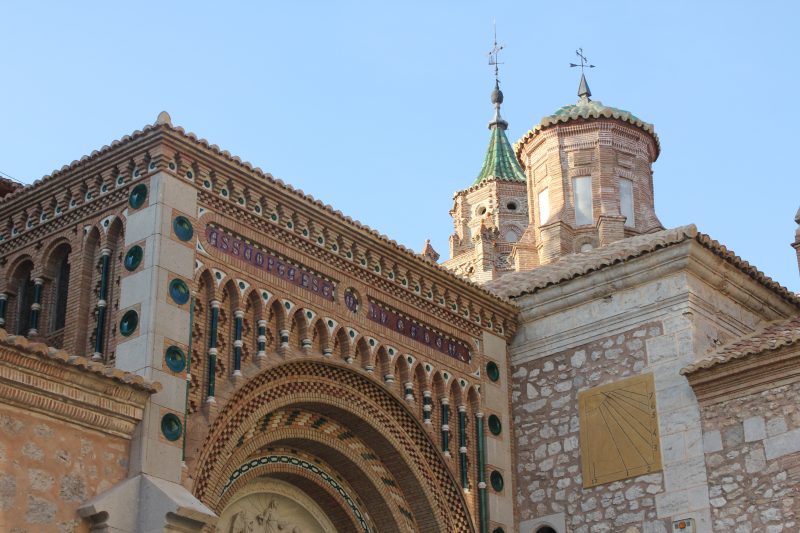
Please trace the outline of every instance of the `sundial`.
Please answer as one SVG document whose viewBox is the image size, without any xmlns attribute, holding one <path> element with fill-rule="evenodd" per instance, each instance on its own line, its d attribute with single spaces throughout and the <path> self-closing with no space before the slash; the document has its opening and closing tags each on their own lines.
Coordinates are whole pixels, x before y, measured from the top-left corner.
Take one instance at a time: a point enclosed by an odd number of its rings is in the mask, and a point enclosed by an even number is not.
<svg viewBox="0 0 800 533">
<path fill-rule="evenodd" d="M 581 455 L 583 483 L 585 488 L 661 470 L 658 424 L 656 410 L 653 374 L 644 374 L 587 390 L 579 393 Z"/>
</svg>

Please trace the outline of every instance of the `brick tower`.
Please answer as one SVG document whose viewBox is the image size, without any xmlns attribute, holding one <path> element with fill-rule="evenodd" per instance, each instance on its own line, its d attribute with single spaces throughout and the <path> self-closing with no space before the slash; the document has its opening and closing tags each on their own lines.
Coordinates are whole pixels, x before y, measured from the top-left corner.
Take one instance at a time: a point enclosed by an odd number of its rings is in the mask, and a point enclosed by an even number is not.
<svg viewBox="0 0 800 533">
<path fill-rule="evenodd" d="M 582 74 L 576 104 L 564 106 L 554 114 L 544 118 L 515 145 L 515 155 L 523 164 L 527 177 L 527 192 L 529 223 L 526 231 L 510 255 L 514 270 L 525 270 L 555 261 L 562 255 L 585 251 L 631 236 L 663 229 L 654 211 L 652 164 L 658 157 L 660 149 L 658 138 L 652 126 L 627 111 L 606 106 L 592 99 L 588 84 Z"/>
<path fill-rule="evenodd" d="M 797 255 L 798 267 L 800 270 L 800 207 L 795 216 L 795 221 L 798 226 L 795 232 L 795 240 L 792 246 L 796 251 Z"/>
<path fill-rule="evenodd" d="M 490 141 L 481 171 L 470 187 L 455 193 L 453 207 L 450 212 L 456 229 L 450 238 L 450 259 L 444 263 L 445 267 L 478 283 L 489 281 L 513 270 L 513 265 L 509 260 L 514 244 L 524 233 L 528 220 L 525 176 L 506 135 L 508 124 L 500 115 L 500 107 L 503 101 L 503 94 L 497 81 L 490 97 L 496 112 L 488 126 L 491 132 Z"/>
</svg>

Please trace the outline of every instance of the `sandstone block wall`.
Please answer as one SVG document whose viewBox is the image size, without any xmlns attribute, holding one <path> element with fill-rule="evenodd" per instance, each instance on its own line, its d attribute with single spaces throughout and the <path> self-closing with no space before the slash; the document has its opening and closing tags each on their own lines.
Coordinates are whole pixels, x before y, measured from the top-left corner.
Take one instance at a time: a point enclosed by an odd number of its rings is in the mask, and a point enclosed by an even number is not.
<svg viewBox="0 0 800 533">
<path fill-rule="evenodd" d="M 76 509 L 87 500 L 108 489 L 126 477 L 128 466 L 129 443 L 126 439 L 101 433 L 56 419 L 39 415 L 5 404 L 0 406 L 0 531 L 12 533 L 27 533 L 50 532 L 56 533 L 89 532 L 88 526 L 76 513 Z"/>
<path fill-rule="evenodd" d="M 563 513 L 567 530 L 576 533 L 623 531 L 630 526 L 642 527 L 648 532 L 667 532 L 669 521 L 658 518 L 656 496 L 665 493 L 664 476 L 659 472 L 585 489 L 580 465 L 578 391 L 641 373 L 647 365 L 646 343 L 652 339 L 662 338 L 663 329 L 659 322 L 651 322 L 618 334 L 599 339 L 572 349 L 514 366 L 512 390 L 513 414 L 517 440 L 517 504 L 520 510 L 522 523 L 550 515 Z"/>
<path fill-rule="evenodd" d="M 774 533 L 800 530 L 800 396 L 800 384 L 796 383 L 703 407 L 704 450 L 709 478 L 709 493 L 714 531 L 729 531 L 737 533 L 763 532 Z"/>
</svg>

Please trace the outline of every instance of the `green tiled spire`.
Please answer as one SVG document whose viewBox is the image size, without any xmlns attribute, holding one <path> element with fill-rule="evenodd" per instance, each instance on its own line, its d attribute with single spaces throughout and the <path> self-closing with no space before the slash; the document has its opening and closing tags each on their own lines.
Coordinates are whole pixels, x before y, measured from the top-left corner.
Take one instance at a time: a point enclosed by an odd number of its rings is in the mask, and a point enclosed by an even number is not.
<svg viewBox="0 0 800 533">
<path fill-rule="evenodd" d="M 505 132 L 508 126 L 507 122 L 500 117 L 500 106 L 503 101 L 503 95 L 499 88 L 499 84 L 497 83 L 492 93 L 491 100 L 495 107 L 495 116 L 488 126 L 491 131 L 490 143 L 484 161 L 483 166 L 473 185 L 477 185 L 486 179 L 494 178 L 506 180 L 526 182 L 526 178 L 509 142 Z"/>
</svg>

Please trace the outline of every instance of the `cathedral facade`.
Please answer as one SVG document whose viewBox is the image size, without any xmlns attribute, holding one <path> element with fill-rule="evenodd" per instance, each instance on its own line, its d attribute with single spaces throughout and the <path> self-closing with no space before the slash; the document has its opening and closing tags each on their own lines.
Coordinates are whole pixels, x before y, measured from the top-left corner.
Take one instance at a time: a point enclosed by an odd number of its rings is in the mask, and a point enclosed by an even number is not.
<svg viewBox="0 0 800 533">
<path fill-rule="evenodd" d="M 794 531 L 800 509 L 800 299 L 691 225 L 665 230 L 655 215 L 652 166 L 661 148 L 653 126 L 630 113 L 595 102 L 583 77 L 577 101 L 544 118 L 513 146 L 506 135 L 499 84 L 493 90 L 489 148 L 477 179 L 453 198 L 450 258 L 440 265 L 429 243 L 419 255 L 178 126 L 163 112 L 155 123 L 81 158 L 29 186 L 0 183 L 0 531 L 211 532 L 471 532 L 490 533 Z"/>
</svg>

